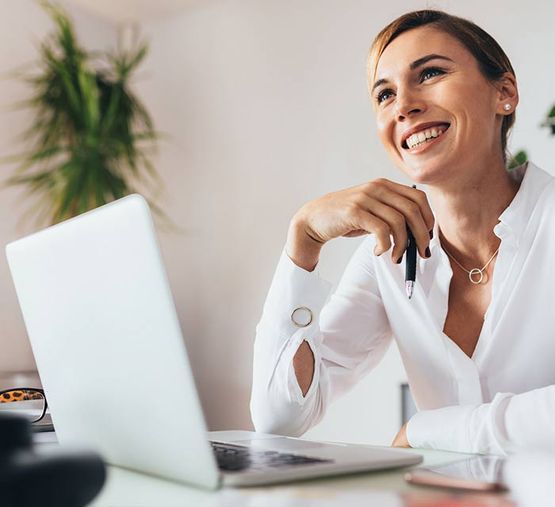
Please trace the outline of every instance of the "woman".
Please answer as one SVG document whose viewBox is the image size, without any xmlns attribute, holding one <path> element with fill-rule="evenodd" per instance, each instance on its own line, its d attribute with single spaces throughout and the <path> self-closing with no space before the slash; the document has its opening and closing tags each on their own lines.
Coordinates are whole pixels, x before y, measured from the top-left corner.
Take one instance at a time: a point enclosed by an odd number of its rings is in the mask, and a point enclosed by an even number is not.
<svg viewBox="0 0 555 507">
<path fill-rule="evenodd" d="M 407 13 L 383 29 L 374 41 L 369 55 L 368 78 L 380 139 L 397 167 L 416 184 L 416 188 L 381 179 L 323 196 L 302 206 L 291 221 L 286 245 L 273 280 L 257 330 L 251 410 L 256 430 L 299 436 L 319 421 L 330 403 L 353 386 L 380 361 L 393 338 L 397 342 L 419 412 L 399 432 L 392 445 L 448 449 L 453 451 L 503 454 L 520 447 L 543 446 L 555 443 L 555 335 L 551 321 L 552 258 L 555 253 L 555 186 L 553 177 L 530 163 L 510 172 L 506 170 L 505 142 L 519 100 L 514 70 L 500 46 L 486 33 L 471 22 L 436 10 Z M 314 272 L 323 245 L 336 237 L 368 235 L 350 261 L 335 293 L 325 305 L 330 286 Z M 403 255 L 407 242 L 406 226 L 414 233 L 420 257 L 414 294 L 410 299 L 405 296 Z"/>
</svg>

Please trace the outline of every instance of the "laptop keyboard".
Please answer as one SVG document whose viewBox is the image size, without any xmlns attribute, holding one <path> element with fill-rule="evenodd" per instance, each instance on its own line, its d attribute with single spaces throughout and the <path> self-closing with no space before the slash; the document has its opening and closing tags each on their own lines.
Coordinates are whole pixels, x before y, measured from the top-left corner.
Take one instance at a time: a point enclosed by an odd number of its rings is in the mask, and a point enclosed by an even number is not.
<svg viewBox="0 0 555 507">
<path fill-rule="evenodd" d="M 217 442 L 210 442 L 213 449 L 220 469 L 227 472 L 237 472 L 245 470 L 272 468 L 276 468 L 288 466 L 318 464 L 332 462 L 332 460 L 328 460 L 274 451 L 256 450 L 249 447 Z"/>
</svg>

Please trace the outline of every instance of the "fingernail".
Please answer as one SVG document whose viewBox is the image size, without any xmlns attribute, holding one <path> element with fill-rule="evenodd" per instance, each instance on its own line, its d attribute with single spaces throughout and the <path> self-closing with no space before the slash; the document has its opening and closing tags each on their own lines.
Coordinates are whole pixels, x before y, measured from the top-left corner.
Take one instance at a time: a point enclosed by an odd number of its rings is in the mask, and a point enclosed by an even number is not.
<svg viewBox="0 0 555 507">
<path fill-rule="evenodd" d="M 400 264 L 402 262 L 403 256 L 404 255 L 401 255 L 396 262 L 398 264 Z"/>
<path fill-rule="evenodd" d="M 425 253 L 425 257 L 428 258 L 431 256 L 431 252 L 429 247 L 426 247 Z"/>
<path fill-rule="evenodd" d="M 429 238 L 432 239 L 433 237 L 433 229 L 429 231 Z"/>
</svg>

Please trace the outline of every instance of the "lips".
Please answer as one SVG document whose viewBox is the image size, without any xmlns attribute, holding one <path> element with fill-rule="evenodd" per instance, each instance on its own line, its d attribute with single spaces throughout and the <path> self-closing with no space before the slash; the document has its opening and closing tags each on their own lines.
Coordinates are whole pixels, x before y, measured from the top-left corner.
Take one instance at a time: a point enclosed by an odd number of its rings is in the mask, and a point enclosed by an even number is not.
<svg viewBox="0 0 555 507">
<path fill-rule="evenodd" d="M 450 127 L 450 123 L 438 121 L 428 122 L 417 125 L 403 132 L 400 143 L 402 148 L 408 150 L 407 139 L 414 134 L 419 132 L 423 132 L 428 129 L 441 127 L 446 131 Z"/>
</svg>

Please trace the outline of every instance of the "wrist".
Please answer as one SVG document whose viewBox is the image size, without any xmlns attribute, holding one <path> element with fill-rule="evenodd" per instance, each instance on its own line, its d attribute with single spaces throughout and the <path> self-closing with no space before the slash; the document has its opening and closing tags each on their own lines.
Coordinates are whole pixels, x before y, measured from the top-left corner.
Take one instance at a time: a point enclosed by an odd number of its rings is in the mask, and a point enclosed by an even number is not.
<svg viewBox="0 0 555 507">
<path fill-rule="evenodd" d="M 307 232 L 306 224 L 302 218 L 295 216 L 291 221 L 288 232 L 286 248 L 286 252 L 290 259 L 298 266 L 307 271 L 313 271 L 318 263 L 321 249 L 324 243 L 319 242 L 312 238 Z"/>
</svg>

